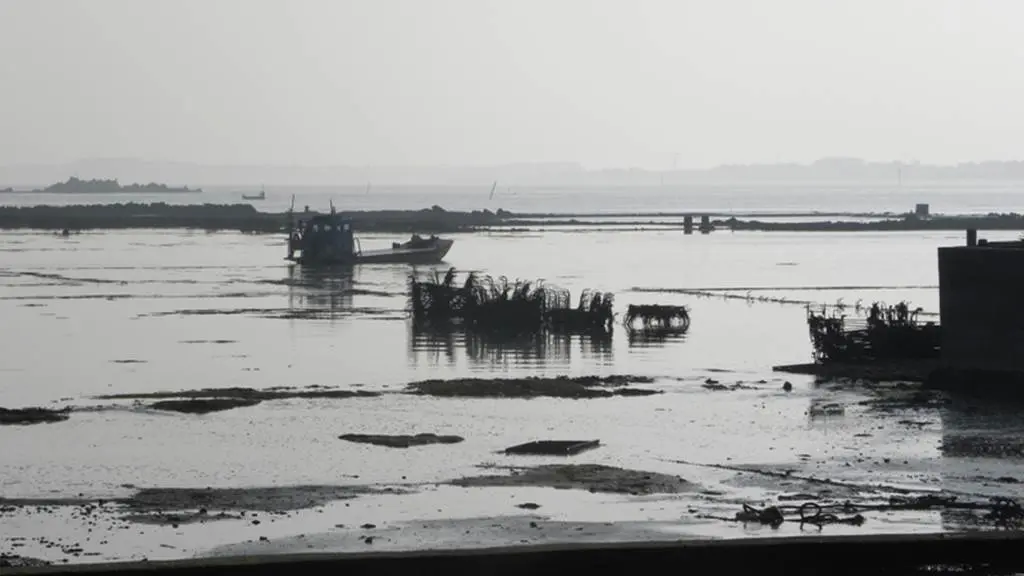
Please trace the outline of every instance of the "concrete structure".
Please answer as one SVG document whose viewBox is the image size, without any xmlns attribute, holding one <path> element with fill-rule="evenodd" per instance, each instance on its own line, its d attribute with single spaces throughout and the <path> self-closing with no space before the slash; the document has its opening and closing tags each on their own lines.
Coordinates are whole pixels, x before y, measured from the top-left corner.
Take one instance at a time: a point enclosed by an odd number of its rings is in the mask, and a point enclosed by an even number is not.
<svg viewBox="0 0 1024 576">
<path fill-rule="evenodd" d="M 928 218 L 930 212 L 929 208 L 929 204 L 925 203 L 919 203 L 915 205 L 915 216 L 919 218 Z"/>
<path fill-rule="evenodd" d="M 1019 373 L 1024 382 L 1024 242 L 995 242 L 977 241 L 975 231 L 969 229 L 967 245 L 938 248 L 943 367 L 959 371 L 982 371 L 1007 375 Z"/>
</svg>

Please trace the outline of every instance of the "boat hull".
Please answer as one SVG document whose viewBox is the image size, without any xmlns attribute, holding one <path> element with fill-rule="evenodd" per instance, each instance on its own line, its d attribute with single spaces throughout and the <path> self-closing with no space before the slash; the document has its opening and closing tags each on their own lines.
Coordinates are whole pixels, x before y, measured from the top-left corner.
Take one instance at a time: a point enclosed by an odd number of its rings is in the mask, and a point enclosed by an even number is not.
<svg viewBox="0 0 1024 576">
<path fill-rule="evenodd" d="M 430 246 L 419 248 L 400 248 L 361 251 L 344 258 L 328 258 L 306 259 L 301 256 L 290 259 L 295 262 L 304 265 L 370 264 L 386 264 L 390 263 L 405 264 L 429 264 L 440 263 L 450 250 L 455 241 L 447 239 L 438 239 Z"/>
</svg>

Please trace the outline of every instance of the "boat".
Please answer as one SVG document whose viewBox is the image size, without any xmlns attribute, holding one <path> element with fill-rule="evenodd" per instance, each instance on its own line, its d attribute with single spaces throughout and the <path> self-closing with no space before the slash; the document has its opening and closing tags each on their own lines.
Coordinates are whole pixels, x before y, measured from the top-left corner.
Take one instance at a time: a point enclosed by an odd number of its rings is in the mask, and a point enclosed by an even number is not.
<svg viewBox="0 0 1024 576">
<path fill-rule="evenodd" d="M 265 190 L 260 189 L 262 190 L 258 193 L 254 194 L 250 194 L 242 193 L 242 198 L 246 200 L 262 200 L 266 199 Z"/>
<path fill-rule="evenodd" d="M 290 210 L 287 260 L 303 265 L 328 265 L 351 264 L 388 263 L 431 264 L 441 262 L 453 245 L 454 241 L 433 236 L 426 238 L 414 234 L 410 240 L 402 243 L 396 242 L 387 249 L 363 250 L 359 241 L 355 238 L 351 220 L 337 213 L 332 204 L 330 214 L 312 213 L 305 219 L 295 223 Z"/>
</svg>

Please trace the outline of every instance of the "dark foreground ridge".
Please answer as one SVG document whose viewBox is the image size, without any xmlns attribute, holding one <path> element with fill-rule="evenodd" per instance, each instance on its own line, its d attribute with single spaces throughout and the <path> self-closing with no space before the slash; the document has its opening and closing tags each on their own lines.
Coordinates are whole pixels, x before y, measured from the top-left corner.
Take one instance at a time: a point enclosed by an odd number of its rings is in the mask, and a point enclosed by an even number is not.
<svg viewBox="0 0 1024 576">
<path fill-rule="evenodd" d="M 951 230 L 1024 230 L 1024 214 L 992 214 L 981 216 L 951 216 L 935 215 L 925 218 L 885 213 L 868 215 L 853 213 L 833 214 L 809 212 L 789 215 L 810 218 L 814 221 L 797 222 L 759 219 L 759 214 L 719 214 L 695 212 L 632 214 L 538 214 L 483 210 L 470 212 L 448 211 L 438 206 L 416 210 L 394 210 L 342 212 L 359 232 L 403 233 L 446 233 L 494 228 L 518 230 L 530 227 L 586 227 L 590 229 L 654 226 L 683 229 L 683 224 L 675 219 L 685 216 L 709 216 L 714 229 L 750 231 L 880 231 Z M 289 218 L 286 213 L 259 212 L 252 204 L 218 204 L 172 205 L 164 203 L 121 203 L 117 204 L 25 207 L 0 206 L 0 229 L 40 229 L 57 230 L 174 228 L 239 231 L 258 233 L 284 233 Z M 832 217 L 871 217 L 866 221 L 831 221 Z M 601 216 L 600 222 L 579 220 Z M 296 218 L 315 214 L 298 212 Z"/>
<path fill-rule="evenodd" d="M 923 535 L 841 536 L 814 536 L 698 541 L 563 544 L 441 551 L 268 555 L 194 559 L 174 561 L 117 563 L 4 570 L 6 574 L 108 574 L 120 576 L 150 575 L 213 575 L 301 573 L 312 576 L 324 574 L 372 574 L 376 576 L 424 574 L 512 576 L 579 573 L 586 574 L 635 572 L 641 567 L 649 567 L 652 573 L 667 566 L 685 567 L 694 574 L 756 574 L 760 576 L 808 574 L 852 575 L 875 574 L 885 575 L 1010 574 L 1024 570 L 1024 558 L 1018 553 L 1024 538 L 1019 532 Z"/>
</svg>

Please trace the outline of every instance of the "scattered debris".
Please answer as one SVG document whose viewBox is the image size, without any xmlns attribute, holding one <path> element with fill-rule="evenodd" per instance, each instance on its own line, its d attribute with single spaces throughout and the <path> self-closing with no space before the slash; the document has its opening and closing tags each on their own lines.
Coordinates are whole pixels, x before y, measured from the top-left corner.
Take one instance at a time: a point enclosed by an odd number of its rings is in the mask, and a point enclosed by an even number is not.
<svg viewBox="0 0 1024 576">
<path fill-rule="evenodd" d="M 851 502 L 821 504 L 811 501 L 796 505 L 785 505 L 771 506 L 761 509 L 743 503 L 743 509 L 732 518 L 702 516 L 707 518 L 748 523 L 756 522 L 777 528 L 788 519 L 804 524 L 811 524 L 820 527 L 831 524 L 863 525 L 866 520 L 861 511 L 951 510 L 984 511 L 983 519 L 1001 526 L 1017 526 L 1024 520 L 1024 510 L 1017 501 L 1007 498 L 993 498 L 986 502 L 958 502 L 956 496 L 928 495 L 909 497 L 892 496 L 887 504 L 855 504 Z"/>
<path fill-rule="evenodd" d="M 453 444 L 463 442 L 464 438 L 453 435 L 438 435 L 431 433 L 422 433 L 414 435 L 379 435 L 357 434 L 347 434 L 339 436 L 340 439 L 352 442 L 363 443 L 395 448 L 407 448 L 413 446 L 421 446 L 435 444 Z"/>
<path fill-rule="evenodd" d="M 488 475 L 451 480 L 449 484 L 462 487 L 506 487 L 523 486 L 546 487 L 561 489 L 579 489 L 593 492 L 639 494 L 657 494 L 680 493 L 694 490 L 695 486 L 680 477 L 653 472 L 631 470 L 595 464 L 582 464 L 578 465 L 545 465 L 529 468 L 513 467 L 505 468 L 511 471 L 511 475 Z"/>
<path fill-rule="evenodd" d="M 27 407 L 29 408 L 14 409 L 0 408 L 0 425 L 27 425 L 43 423 L 53 423 L 67 420 L 70 416 L 70 408 L 57 410 L 38 407 Z"/>
<path fill-rule="evenodd" d="M 250 398 L 193 398 L 177 400 L 163 400 L 150 404 L 148 408 L 194 414 L 203 414 L 243 407 L 250 407 L 259 404 L 263 400 Z"/>
<path fill-rule="evenodd" d="M 813 403 L 808 409 L 808 413 L 811 417 L 832 416 L 839 416 L 845 414 L 845 407 L 838 403 Z"/>
<path fill-rule="evenodd" d="M 503 452 L 507 455 L 535 455 L 566 456 L 578 454 L 582 452 L 597 448 L 600 444 L 599 440 L 581 441 L 568 441 L 546 440 L 530 442 L 506 448 Z"/>
<path fill-rule="evenodd" d="M 756 387 L 745 384 L 742 382 L 738 381 L 732 384 L 724 384 L 715 379 L 707 378 L 702 385 L 702 388 L 714 391 L 727 391 L 750 390 L 756 389 Z"/>
<path fill-rule="evenodd" d="M 408 384 L 407 389 L 410 393 L 446 397 L 465 397 L 488 398 L 498 397 L 517 398 L 551 397 L 566 398 L 604 398 L 616 396 L 661 394 L 659 390 L 638 389 L 625 387 L 631 383 L 653 383 L 653 378 L 630 376 L 610 376 L 606 377 L 588 376 L 571 378 L 566 376 L 550 377 L 499 378 L 493 379 L 466 378 L 443 380 L 427 380 Z"/>
</svg>

